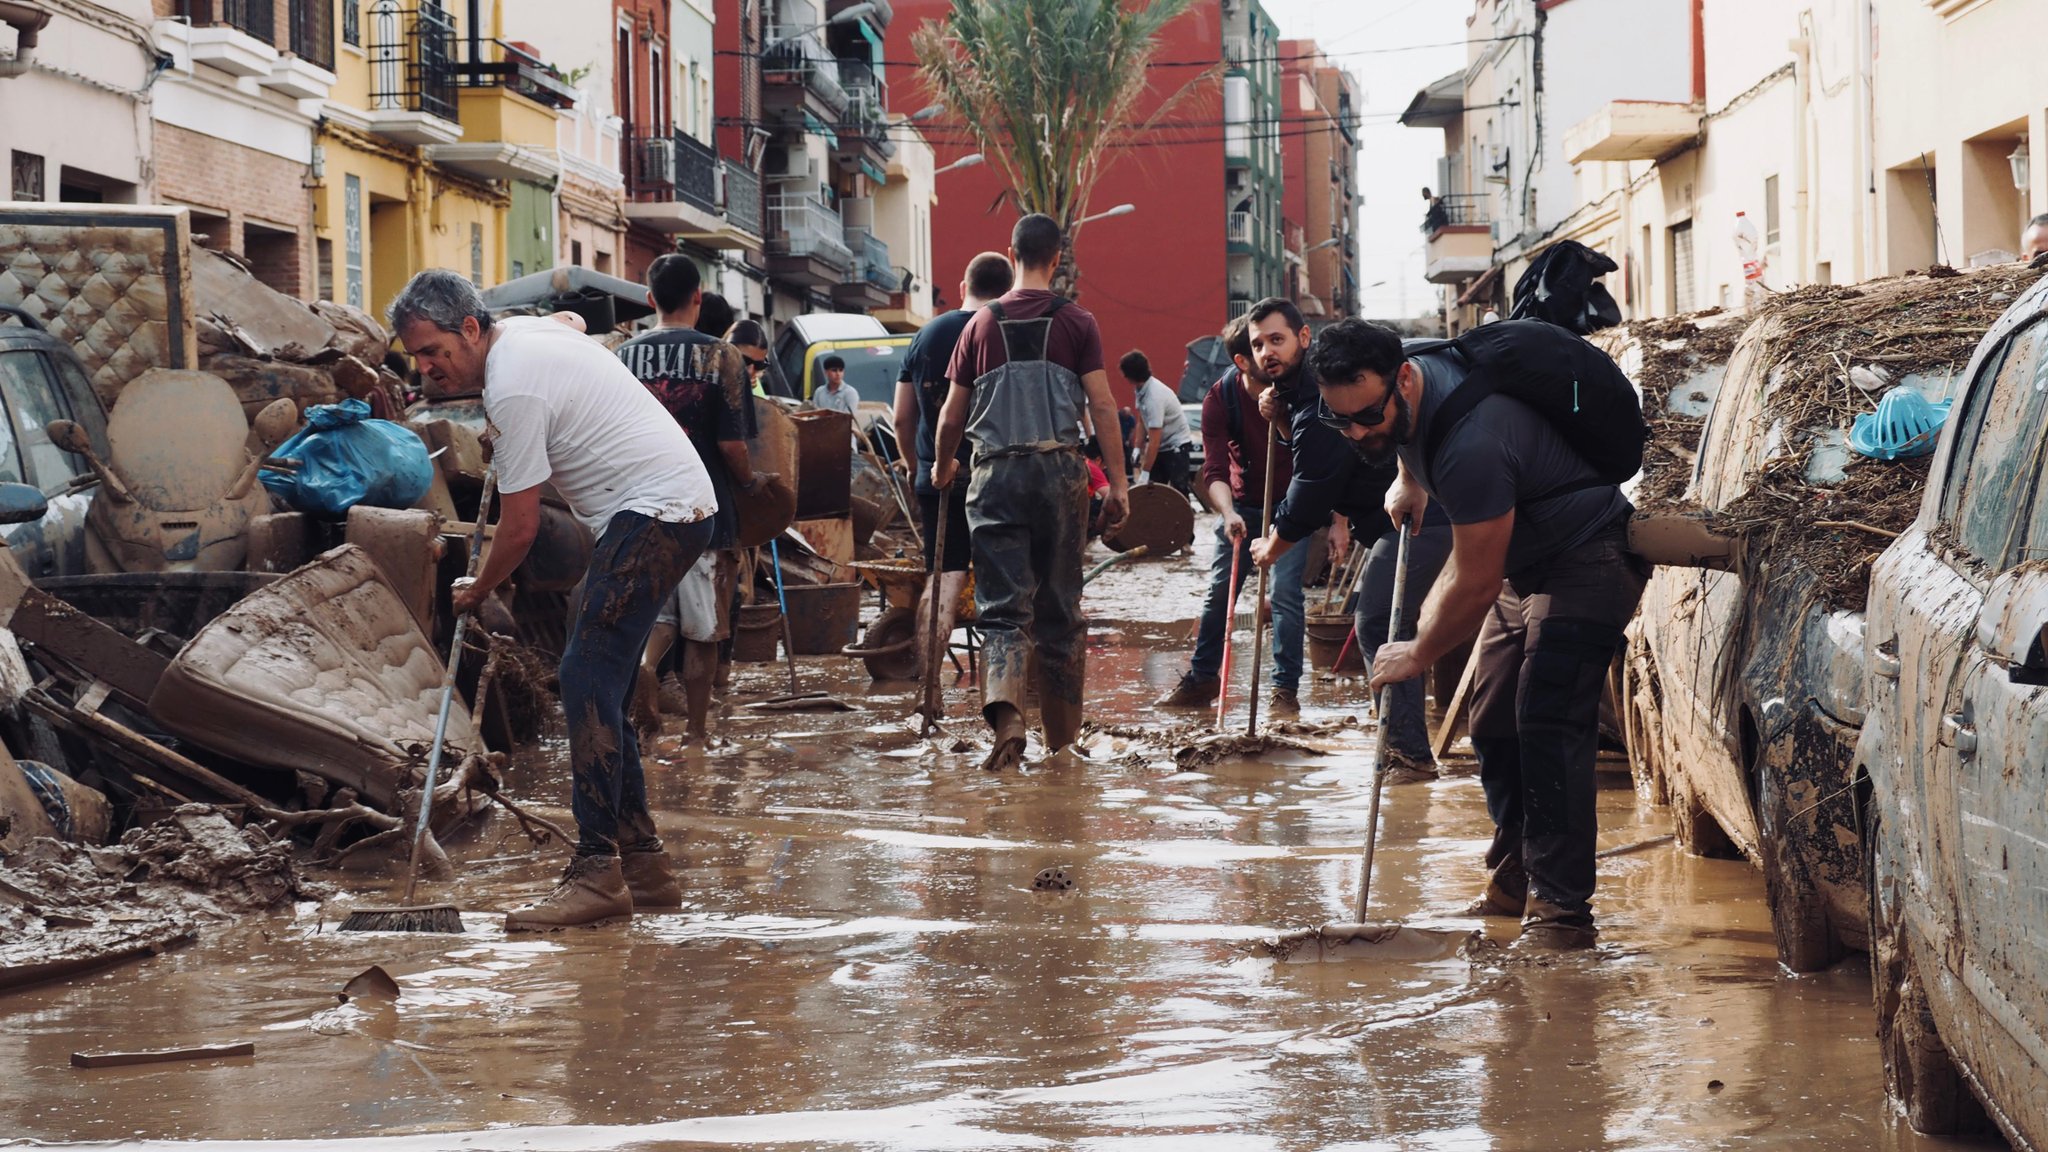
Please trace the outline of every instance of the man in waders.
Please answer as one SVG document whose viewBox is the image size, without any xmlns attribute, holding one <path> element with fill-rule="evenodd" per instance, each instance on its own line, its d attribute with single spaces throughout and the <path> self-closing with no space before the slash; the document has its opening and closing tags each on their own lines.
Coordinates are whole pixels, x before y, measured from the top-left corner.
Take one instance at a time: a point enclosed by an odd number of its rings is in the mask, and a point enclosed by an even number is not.
<svg viewBox="0 0 2048 1152">
<path fill-rule="evenodd" d="M 964 328 L 947 374 L 951 387 L 940 417 L 932 476 L 933 487 L 944 492 L 953 481 L 963 431 L 975 450 L 966 507 L 972 535 L 978 626 L 984 637 L 983 714 L 993 729 L 993 743 L 983 767 L 998 771 L 1020 764 L 1025 748 L 1024 703 L 1033 655 L 1047 751 L 1057 751 L 1076 740 L 1081 726 L 1085 665 L 1085 622 L 1081 615 L 1082 555 L 1088 535 L 1088 473 L 1081 446 L 1084 407 L 1098 430 L 1119 427 L 1104 367 L 1099 330 L 1092 315 L 1049 289 L 1062 246 L 1061 228 L 1051 217 L 1033 213 L 1017 221 L 1008 254 L 1017 269 L 1019 286 L 975 314 Z M 1127 505 L 1124 448 L 1120 443 L 1101 453 L 1110 481 L 1102 516 L 1112 526 L 1122 523 Z"/>
<path fill-rule="evenodd" d="M 575 856 L 550 896 L 507 914 L 506 930 L 543 930 L 615 920 L 641 907 L 675 906 L 682 895 L 648 809 L 637 740 L 626 709 L 643 649 L 661 606 L 710 543 L 718 498 L 689 436 L 613 353 L 577 329 L 550 319 L 518 317 L 494 321 L 474 285 L 454 272 L 432 268 L 413 277 L 389 308 L 390 325 L 424 374 L 449 393 L 482 391 L 499 494 L 496 532 L 476 579 L 460 581 L 452 594 L 454 611 L 467 613 L 507 580 L 525 558 L 539 526 L 541 486 L 550 483 L 597 539 L 560 666 L 561 695 L 569 728 L 573 778 L 572 807 L 579 835 Z"/>
</svg>

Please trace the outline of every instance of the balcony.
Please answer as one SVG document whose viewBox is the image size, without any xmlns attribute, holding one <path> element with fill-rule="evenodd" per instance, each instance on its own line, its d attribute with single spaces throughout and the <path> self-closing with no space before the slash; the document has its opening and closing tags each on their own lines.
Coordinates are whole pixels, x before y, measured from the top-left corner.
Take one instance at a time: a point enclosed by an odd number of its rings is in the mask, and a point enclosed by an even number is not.
<svg viewBox="0 0 2048 1152">
<path fill-rule="evenodd" d="M 1657 160 L 1698 138 L 1702 116 L 1698 107 L 1678 103 L 1647 101 L 1611 101 L 1591 116 L 1567 129 L 1564 140 L 1565 155 L 1573 163 L 1600 161 Z"/>
<path fill-rule="evenodd" d="M 530 45 L 490 39 L 471 39 L 464 44 L 463 59 L 454 68 L 461 88 L 511 93 L 549 109 L 566 109 L 574 106 L 578 91 L 553 66 L 545 62 Z"/>
<path fill-rule="evenodd" d="M 1227 301 L 1226 321 L 1233 320 L 1248 315 L 1254 301 L 1247 297 L 1237 296 L 1232 296 Z"/>
<path fill-rule="evenodd" d="M 833 300 L 839 307 L 866 312 L 887 307 L 891 295 L 900 287 L 901 281 L 891 264 L 887 245 L 865 227 L 848 225 L 844 230 L 846 245 L 853 255 L 853 261 L 841 283 L 833 288 Z"/>
<path fill-rule="evenodd" d="M 548 182 L 560 173 L 556 158 L 558 109 L 572 105 L 575 91 L 526 46 L 479 39 L 462 44 L 462 57 L 455 65 L 458 117 L 462 130 L 461 142 L 433 146 L 429 156 L 434 162 L 480 179 Z"/>
<path fill-rule="evenodd" d="M 914 333 L 931 320 L 932 303 L 926 287 L 919 282 L 911 269 L 899 266 L 891 269 L 894 282 L 885 305 L 871 314 L 893 333 Z"/>
<path fill-rule="evenodd" d="M 1236 211 L 1227 214 L 1226 231 L 1227 251 L 1233 254 L 1248 254 L 1252 253 L 1253 237 L 1252 215 L 1248 212 Z"/>
<path fill-rule="evenodd" d="M 1481 193 L 1439 196 L 1426 215 L 1423 227 L 1425 235 L 1425 278 L 1434 284 L 1456 283 L 1484 273 L 1493 266 L 1493 235 L 1485 198 Z"/>
<path fill-rule="evenodd" d="M 392 0 L 375 0 L 368 11 L 367 54 L 371 70 L 370 117 L 372 130 L 387 139 L 402 144 L 426 146 L 452 144 L 463 136 L 458 114 L 453 19 L 436 3 L 424 3 L 408 8 Z"/>
<path fill-rule="evenodd" d="M 180 0 L 176 11 L 190 26 L 188 42 L 192 60 L 237 77 L 268 77 L 280 58 L 276 48 L 275 5 L 271 0 Z"/>
<path fill-rule="evenodd" d="M 759 249 L 761 242 L 759 227 L 759 181 L 752 173 L 721 158 L 716 150 L 683 133 L 630 136 L 623 142 L 627 163 L 627 201 L 624 211 L 629 220 L 712 248 Z"/>
<path fill-rule="evenodd" d="M 888 0 L 870 0 L 873 10 L 864 19 L 878 31 L 886 29 L 893 20 L 893 8 Z M 845 9 L 853 6 L 861 0 L 826 0 L 826 15 L 828 19 L 837 15 Z"/>
<path fill-rule="evenodd" d="M 298 59 L 330 75 L 329 85 L 335 65 L 336 40 L 334 25 L 334 7 L 330 0 L 290 0 L 289 15 L 289 51 Z M 324 97 L 327 91 L 323 90 L 317 96 Z"/>
<path fill-rule="evenodd" d="M 767 256 L 769 273 L 828 292 L 845 281 L 847 272 L 855 266 L 854 256 L 847 245 L 841 217 L 835 209 L 807 193 L 777 192 L 767 199 Z"/>
<path fill-rule="evenodd" d="M 866 61 L 842 58 L 838 62 L 841 83 L 847 94 L 847 107 L 837 131 L 834 152 L 842 168 L 848 171 L 862 170 L 877 183 L 885 183 L 888 178 L 886 165 L 897 149 L 888 136 L 886 87 Z"/>
<path fill-rule="evenodd" d="M 847 109 L 848 95 L 840 80 L 838 62 L 827 50 L 815 30 L 792 35 L 792 26 L 770 25 L 765 43 L 762 66 L 763 104 L 767 110 L 784 113 L 806 113 L 826 125 L 838 122 Z"/>
</svg>

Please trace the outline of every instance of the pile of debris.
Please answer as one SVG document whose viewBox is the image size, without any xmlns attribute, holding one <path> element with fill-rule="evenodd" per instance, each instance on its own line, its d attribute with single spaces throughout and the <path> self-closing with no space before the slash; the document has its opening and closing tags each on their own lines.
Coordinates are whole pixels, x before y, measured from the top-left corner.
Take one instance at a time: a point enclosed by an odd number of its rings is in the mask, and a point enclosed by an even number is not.
<svg viewBox="0 0 2048 1152">
<path fill-rule="evenodd" d="M 1689 482 L 1706 417 L 1728 361 L 1745 325 L 1716 308 L 1675 317 L 1634 321 L 1595 333 L 1591 340 L 1614 356 L 1642 393 L 1643 412 L 1651 433 L 1645 447 L 1642 475 L 1631 498 L 1639 509 L 1663 509 L 1678 505 Z"/>
<path fill-rule="evenodd" d="M 405 383 L 388 365 L 392 337 L 367 311 L 325 299 L 309 305 L 275 290 L 255 278 L 247 265 L 234 255 L 197 247 L 193 248 L 193 282 L 200 369 L 227 380 L 251 417 L 276 398 L 292 398 L 300 410 L 353 397 L 368 401 L 376 418 L 402 420 Z"/>
</svg>

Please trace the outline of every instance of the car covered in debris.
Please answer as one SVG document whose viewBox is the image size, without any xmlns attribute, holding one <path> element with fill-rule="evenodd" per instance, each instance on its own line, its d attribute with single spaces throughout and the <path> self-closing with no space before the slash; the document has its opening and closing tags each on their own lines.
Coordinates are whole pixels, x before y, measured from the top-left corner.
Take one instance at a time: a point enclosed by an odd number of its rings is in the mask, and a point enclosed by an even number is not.
<svg viewBox="0 0 2048 1152">
<path fill-rule="evenodd" d="M 1866 713 L 1855 757 L 1870 881 L 1873 992 L 1887 1082 L 1915 1128 L 1928 1132 L 1964 1132 L 1989 1116 L 2017 1148 L 2048 1146 L 2048 777 L 2048 362 L 2048 281 L 2022 295 L 1984 338 L 1960 390 L 1915 520 L 1873 565 L 1867 628 Z"/>
<path fill-rule="evenodd" d="M 88 571 L 86 521 L 94 478 L 85 457 L 53 443 L 46 428 L 51 421 L 71 420 L 100 454 L 108 453 L 107 416 L 80 361 L 69 346 L 49 333 L 31 313 L 18 306 L 0 305 L 0 399 L 6 443 L 0 450 L 0 482 L 22 483 L 41 491 L 49 504 L 44 514 L 0 531 L 21 567 L 31 579 L 79 575 Z"/>
<path fill-rule="evenodd" d="M 1928 471 L 1925 457 L 1878 461 L 1851 453 L 1848 434 L 1855 416 L 1875 408 L 1881 393 L 1905 385 L 1938 402 L 1970 355 L 1977 337 L 2037 273 L 2008 266 L 1961 275 L 1900 277 L 1853 287 L 1815 286 L 1776 298 L 1740 333 L 1718 389 L 1691 382 L 1673 388 L 1668 411 L 1712 397 L 1686 485 L 1637 495 L 1638 509 L 1692 513 L 1736 543 L 1723 568 L 1664 566 L 1650 580 L 1621 663 L 1618 696 L 1635 774 L 1651 798 L 1669 801 L 1679 841 L 1697 854 L 1747 856 L 1764 874 L 1779 959 L 1793 971 L 1814 971 L 1867 946 L 1867 889 L 1851 782 L 1854 750 L 1864 718 L 1865 599 L 1870 561 L 1913 516 Z"/>
</svg>

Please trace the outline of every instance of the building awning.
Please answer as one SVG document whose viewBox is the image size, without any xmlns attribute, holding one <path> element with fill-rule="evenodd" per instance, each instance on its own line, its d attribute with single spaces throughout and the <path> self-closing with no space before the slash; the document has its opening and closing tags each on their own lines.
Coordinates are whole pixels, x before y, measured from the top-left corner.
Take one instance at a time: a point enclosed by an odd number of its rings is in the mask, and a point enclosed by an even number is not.
<svg viewBox="0 0 2048 1152">
<path fill-rule="evenodd" d="M 839 143 L 835 131 L 821 120 L 812 112 L 807 109 L 803 113 L 806 133 L 823 136 L 830 147 L 837 150 Z"/>
<path fill-rule="evenodd" d="M 1440 78 L 1418 92 L 1398 120 L 1405 127 L 1443 127 L 1463 113 L 1464 83 L 1464 72 L 1460 70 Z"/>
<path fill-rule="evenodd" d="M 1466 288 L 1458 297 L 1456 303 L 1461 306 L 1477 303 L 1489 296 L 1494 285 L 1501 275 L 1502 266 L 1494 265 Z"/>
</svg>

